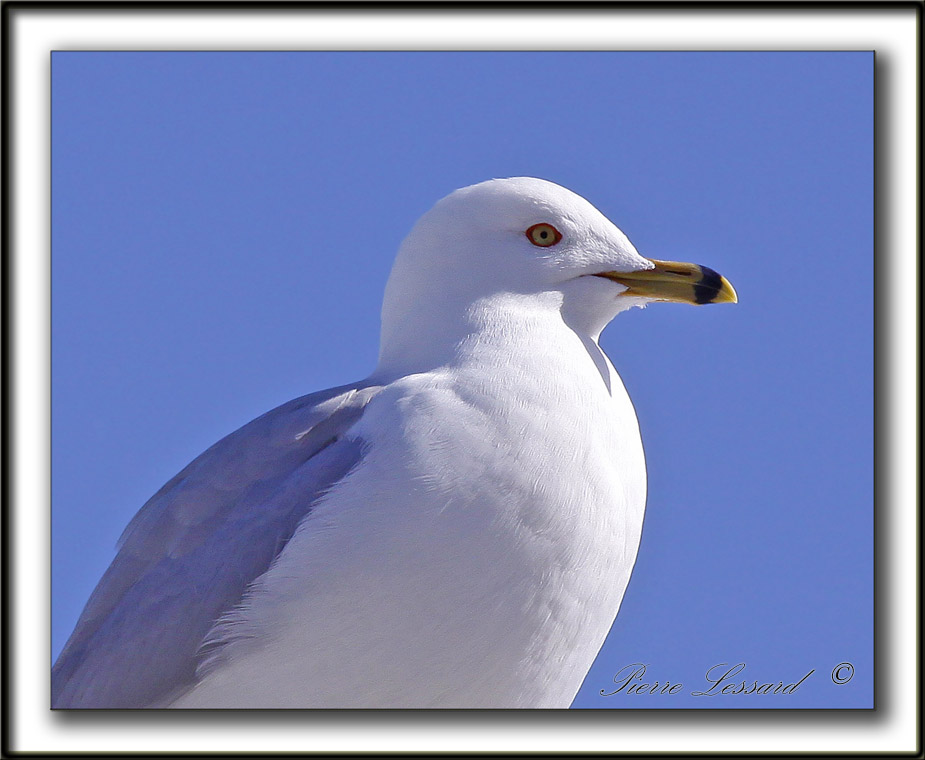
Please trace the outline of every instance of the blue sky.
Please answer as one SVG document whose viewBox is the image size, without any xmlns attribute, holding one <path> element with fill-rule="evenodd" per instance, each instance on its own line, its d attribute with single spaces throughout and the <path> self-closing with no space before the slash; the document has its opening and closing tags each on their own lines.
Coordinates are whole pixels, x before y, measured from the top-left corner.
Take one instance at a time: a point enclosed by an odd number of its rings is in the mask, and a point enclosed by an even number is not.
<svg viewBox="0 0 925 760">
<path fill-rule="evenodd" d="M 130 517 L 160 486 L 214 441 L 267 410 L 298 395 L 365 377 L 376 363 L 381 295 L 397 246 L 419 215 L 452 189 L 493 177 L 528 175 L 554 180 L 586 197 L 623 229 L 644 256 L 704 263 L 728 277 L 739 293 L 738 305 L 699 308 L 663 303 L 619 315 L 601 338 L 636 405 L 648 461 L 649 497 L 640 555 L 617 622 L 575 702 L 575 707 L 716 708 L 871 707 L 873 696 L 873 55 L 864 53 L 57 53 L 52 55 L 52 655 L 58 654 Z M 691 696 L 710 687 L 705 672 L 722 663 L 747 665 L 736 680 L 791 683 L 814 671 L 793 695 Z M 647 665 L 645 681 L 685 685 L 674 695 L 599 695 L 617 689 L 613 675 L 633 662 Z M 831 671 L 845 661 L 855 668 L 849 683 L 834 684 Z"/>
</svg>

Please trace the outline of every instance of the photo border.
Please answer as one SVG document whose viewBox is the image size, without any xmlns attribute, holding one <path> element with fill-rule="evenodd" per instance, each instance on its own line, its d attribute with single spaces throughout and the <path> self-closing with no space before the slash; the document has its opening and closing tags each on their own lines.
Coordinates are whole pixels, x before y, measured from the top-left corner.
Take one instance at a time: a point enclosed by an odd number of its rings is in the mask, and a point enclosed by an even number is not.
<svg viewBox="0 0 925 760">
<path fill-rule="evenodd" d="M 4 756 L 41 752 L 45 756 L 95 755 L 159 756 L 172 753 L 220 756 L 443 754 L 456 757 L 486 752 L 518 756 L 652 754 L 673 757 L 735 753 L 736 755 L 778 756 L 789 751 L 809 755 L 874 757 L 921 755 L 921 551 L 918 511 L 922 3 L 551 3 L 532 7 L 512 3 L 3 3 L 3 743 Z M 295 32 L 284 30 L 282 48 L 265 43 L 266 29 L 251 28 L 235 43 L 234 30 L 291 15 L 340 32 L 322 49 L 465 49 L 465 50 L 875 50 L 875 710 L 579 709 L 533 711 L 49 711 L 50 210 L 50 50 L 291 50 Z M 708 18 L 712 29 L 725 23 L 740 27 L 743 39 L 778 34 L 768 44 L 713 47 L 730 37 L 695 37 L 687 47 L 659 46 L 693 18 Z M 132 30 L 130 47 L 113 47 L 106 23 Z M 903 41 L 876 37 L 874 20 L 895 25 Z M 654 39 L 626 36 L 637 23 L 656 35 Z M 602 16 L 621 22 L 623 31 L 587 21 Z M 788 31 L 783 37 L 761 22 L 784 20 Z M 907 35 L 915 39 L 911 71 Z M 139 40 L 147 34 L 156 41 L 146 48 Z M 168 35 L 162 29 L 182 16 Z M 370 38 L 388 47 L 369 48 Z M 46 50 L 43 67 L 35 51 Z"/>
</svg>

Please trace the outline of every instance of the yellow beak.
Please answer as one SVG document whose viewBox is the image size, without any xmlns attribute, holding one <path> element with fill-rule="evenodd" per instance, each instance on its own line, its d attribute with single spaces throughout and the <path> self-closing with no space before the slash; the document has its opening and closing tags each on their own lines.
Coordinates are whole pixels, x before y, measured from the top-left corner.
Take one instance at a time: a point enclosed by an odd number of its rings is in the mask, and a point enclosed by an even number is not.
<svg viewBox="0 0 925 760">
<path fill-rule="evenodd" d="M 645 297 L 655 300 L 695 304 L 722 303 L 737 303 L 737 293 L 728 280 L 711 269 L 694 264 L 650 259 L 655 266 L 651 269 L 631 272 L 603 272 L 596 275 L 625 285 L 628 289 L 619 295 Z"/>
</svg>

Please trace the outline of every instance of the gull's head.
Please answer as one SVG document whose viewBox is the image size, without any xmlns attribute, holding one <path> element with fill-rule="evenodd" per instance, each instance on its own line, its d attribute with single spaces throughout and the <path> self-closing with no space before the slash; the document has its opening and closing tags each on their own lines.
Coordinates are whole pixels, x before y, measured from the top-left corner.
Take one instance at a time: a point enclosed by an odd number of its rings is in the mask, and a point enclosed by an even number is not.
<svg viewBox="0 0 925 760">
<path fill-rule="evenodd" d="M 656 300 L 696 304 L 736 302 L 736 293 L 727 280 L 712 270 L 699 265 L 648 258 L 640 254 L 622 231 L 584 198 L 552 182 L 528 177 L 490 180 L 452 192 L 421 217 L 402 244 L 389 280 L 383 307 L 383 344 L 407 330 L 422 329 L 433 322 L 457 322 L 481 304 L 501 302 L 556 309 L 592 335 L 600 331 L 619 311 Z"/>
</svg>

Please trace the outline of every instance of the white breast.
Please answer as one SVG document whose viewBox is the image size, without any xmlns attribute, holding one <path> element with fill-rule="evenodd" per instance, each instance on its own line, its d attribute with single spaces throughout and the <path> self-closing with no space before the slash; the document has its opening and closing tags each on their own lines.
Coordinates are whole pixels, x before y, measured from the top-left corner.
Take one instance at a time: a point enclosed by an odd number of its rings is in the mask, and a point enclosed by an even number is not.
<svg viewBox="0 0 925 760">
<path fill-rule="evenodd" d="M 601 353 L 597 365 L 575 335 L 553 342 L 547 329 L 543 344 L 526 345 L 518 355 L 479 356 L 477 361 L 393 381 L 372 403 L 352 432 L 370 447 L 360 466 L 315 508 L 237 614 L 238 637 L 229 645 L 227 662 L 173 706 L 380 707 L 568 707 L 614 620 L 635 560 L 645 503 L 645 470 L 636 417 L 621 381 Z"/>
</svg>

